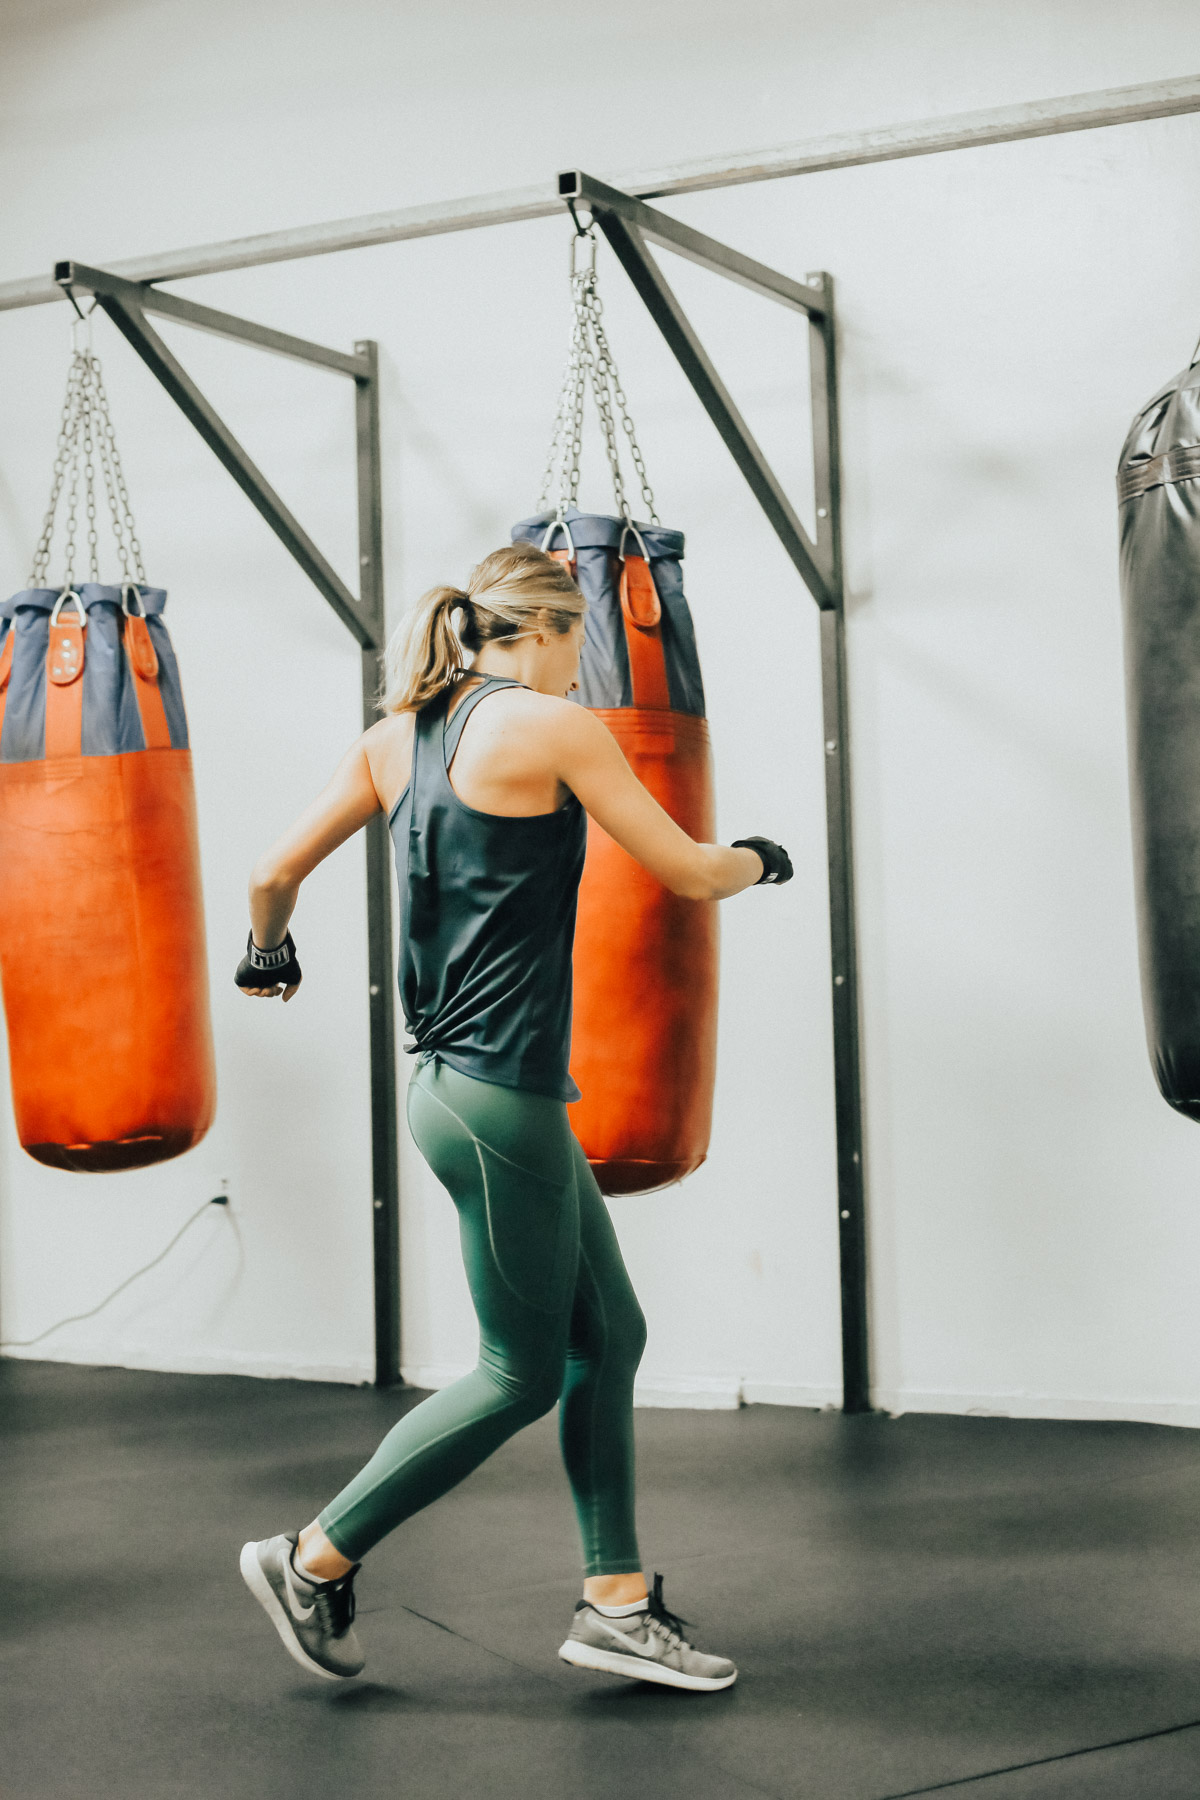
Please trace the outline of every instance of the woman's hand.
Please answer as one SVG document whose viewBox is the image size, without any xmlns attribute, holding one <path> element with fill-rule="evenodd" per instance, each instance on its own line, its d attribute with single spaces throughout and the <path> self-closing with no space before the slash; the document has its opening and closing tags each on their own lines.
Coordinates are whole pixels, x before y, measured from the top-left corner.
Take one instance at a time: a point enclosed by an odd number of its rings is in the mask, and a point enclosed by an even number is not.
<svg viewBox="0 0 1200 1800">
<path fill-rule="evenodd" d="M 348 750 L 323 791 L 294 824 L 259 861 L 252 874 L 249 892 L 251 927 L 246 954 L 235 975 L 235 984 L 250 997 L 292 999 L 302 979 L 288 925 L 297 901 L 301 881 L 322 861 L 383 808 L 374 783 L 366 749 L 381 728 L 376 726 Z"/>
<path fill-rule="evenodd" d="M 733 841 L 733 848 L 744 847 L 751 849 L 759 856 L 764 871 L 757 885 L 769 884 L 780 885 L 792 880 L 794 873 L 793 866 L 786 850 L 774 841 L 758 836 Z"/>
<path fill-rule="evenodd" d="M 297 991 L 303 979 L 291 933 L 287 932 L 282 943 L 272 948 L 264 949 L 255 944 L 253 930 L 247 939 L 247 951 L 235 974 L 235 984 L 250 997 L 275 997 L 282 991 L 285 1004 Z"/>
</svg>

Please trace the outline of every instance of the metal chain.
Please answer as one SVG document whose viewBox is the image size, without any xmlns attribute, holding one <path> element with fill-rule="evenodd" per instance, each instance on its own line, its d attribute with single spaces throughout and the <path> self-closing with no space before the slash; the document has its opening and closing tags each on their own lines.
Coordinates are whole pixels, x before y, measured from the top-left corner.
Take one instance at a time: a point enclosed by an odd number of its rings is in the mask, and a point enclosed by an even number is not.
<svg viewBox="0 0 1200 1800">
<path fill-rule="evenodd" d="M 100 465 L 120 563 L 123 584 L 133 580 L 116 483 L 116 479 L 111 460 L 109 442 L 102 428 L 98 433 L 97 444 Z"/>
<path fill-rule="evenodd" d="M 136 533 L 133 515 L 98 359 L 93 353 L 92 360 L 93 376 L 101 427 L 100 446 L 106 473 L 106 485 L 111 474 L 113 485 L 109 487 L 109 501 L 124 577 L 129 578 L 131 561 L 139 582 L 146 583 L 142 549 Z"/>
<path fill-rule="evenodd" d="M 71 589 L 74 585 L 74 569 L 75 565 L 80 443 L 79 426 L 82 399 L 77 399 L 75 423 L 75 434 L 71 448 L 71 458 L 68 488 L 68 502 L 65 555 L 64 589 Z"/>
<path fill-rule="evenodd" d="M 103 480 L 123 582 L 146 582 L 145 570 L 98 359 L 88 338 L 81 346 L 76 329 L 66 394 L 55 451 L 50 500 L 35 551 L 29 582 L 30 587 L 47 586 L 55 528 L 64 487 L 67 493 L 64 556 L 64 586 L 71 587 L 75 578 L 79 503 L 83 499 L 89 575 L 97 583 L 101 580 L 97 504 L 97 478 Z"/>
<path fill-rule="evenodd" d="M 592 333 L 596 348 L 596 363 L 594 379 L 611 390 L 611 402 L 615 403 L 641 489 L 641 496 L 652 522 L 659 523 L 642 453 L 638 445 L 628 404 L 602 322 L 602 306 L 593 277 L 588 296 L 590 306 Z M 597 404 L 602 416 L 619 505 L 626 520 L 630 520 L 628 505 L 624 503 L 616 436 L 608 393 L 603 406 L 597 390 Z"/>
<path fill-rule="evenodd" d="M 95 485 L 96 474 L 93 423 L 92 395 L 89 384 L 85 384 L 82 393 L 83 403 L 81 417 L 81 462 L 84 480 L 84 490 L 87 531 L 89 574 L 92 581 L 96 583 L 100 581 Z"/>
<path fill-rule="evenodd" d="M 597 295 L 594 300 L 595 316 L 594 328 L 598 345 L 606 360 L 610 373 L 613 394 L 627 441 L 632 462 L 639 481 L 641 496 L 652 522 L 659 523 L 645 465 L 644 459 L 636 438 L 634 425 L 619 375 L 600 321 L 600 303 Z"/>
<path fill-rule="evenodd" d="M 632 521 L 620 465 L 619 448 L 610 395 L 611 363 L 600 319 L 600 302 L 594 292 L 585 291 L 583 301 L 589 334 L 586 356 L 594 400 L 601 425 L 612 478 L 617 510 L 627 524 Z"/>
<path fill-rule="evenodd" d="M 56 446 L 53 468 L 50 502 L 35 551 L 29 583 L 30 587 L 46 585 L 54 525 L 64 482 L 73 459 L 79 384 L 81 379 L 82 359 L 77 357 L 72 362 Z"/>
<path fill-rule="evenodd" d="M 566 448 L 567 458 L 560 481 L 560 508 L 565 513 L 566 504 L 577 504 L 580 483 L 589 352 L 586 331 L 586 320 L 578 306 L 575 310 L 572 346 L 572 384 Z"/>
<path fill-rule="evenodd" d="M 577 500 L 580 474 L 586 377 L 586 323 L 581 307 L 576 302 L 573 306 L 568 353 L 550 448 L 538 503 L 539 511 L 549 504 L 552 491 L 557 488 L 557 508 L 559 516 L 565 515 L 566 506 Z M 577 280 L 573 276 L 572 285 L 574 295 Z"/>
<path fill-rule="evenodd" d="M 585 393 L 590 384 L 604 438 L 617 508 L 622 520 L 633 523 L 621 468 L 616 418 L 620 421 L 650 521 L 659 523 L 645 466 L 625 395 L 602 321 L 602 306 L 597 289 L 595 258 L 597 240 L 593 230 L 577 233 L 572 242 L 571 282 L 572 298 L 572 328 L 565 371 L 538 505 L 540 511 L 549 505 L 551 494 L 557 487 L 557 516 L 564 519 L 567 505 L 577 504 L 580 481 Z M 580 270 L 576 265 L 581 240 L 590 252 L 587 265 Z"/>
<path fill-rule="evenodd" d="M 573 308 L 567 361 L 560 389 L 552 435 L 537 502 L 538 510 L 543 510 L 549 503 L 552 490 L 556 485 L 566 454 L 564 440 L 572 410 L 576 356 L 577 317 Z"/>
</svg>

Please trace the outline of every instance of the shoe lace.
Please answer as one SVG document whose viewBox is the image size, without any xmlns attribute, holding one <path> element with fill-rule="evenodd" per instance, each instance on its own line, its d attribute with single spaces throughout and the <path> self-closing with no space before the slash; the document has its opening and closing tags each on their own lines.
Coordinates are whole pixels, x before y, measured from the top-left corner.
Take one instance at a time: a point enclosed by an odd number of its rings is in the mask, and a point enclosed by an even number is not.
<svg viewBox="0 0 1200 1800">
<path fill-rule="evenodd" d="M 647 1608 L 653 1625 L 673 1648 L 692 1648 L 684 1634 L 684 1628 L 691 1623 L 667 1609 L 663 1597 L 663 1576 L 655 1572 L 652 1591 L 648 1599 Z"/>
<path fill-rule="evenodd" d="M 314 1588 L 313 1600 L 317 1620 L 325 1634 L 339 1638 L 351 1627 L 356 1615 L 356 1600 L 353 1583 L 358 1570 L 358 1565 L 337 1581 Z"/>
</svg>

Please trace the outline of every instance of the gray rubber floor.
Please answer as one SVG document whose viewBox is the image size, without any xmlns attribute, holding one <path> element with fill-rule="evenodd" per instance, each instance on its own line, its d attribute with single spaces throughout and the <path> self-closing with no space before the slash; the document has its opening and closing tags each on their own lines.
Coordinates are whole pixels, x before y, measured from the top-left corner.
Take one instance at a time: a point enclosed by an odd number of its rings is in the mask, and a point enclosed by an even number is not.
<svg viewBox="0 0 1200 1800">
<path fill-rule="evenodd" d="M 737 1657 L 743 1677 L 728 1693 L 697 1697 L 580 1674 L 555 1658 L 578 1588 L 572 1512 L 546 1420 L 374 1552 L 358 1584 L 367 1676 L 334 1690 L 296 1670 L 236 1575 L 240 1543 L 304 1521 L 341 1484 L 415 1395 L 233 1378 L 181 1377 L 0 1360 L 0 1464 L 7 1553 L 0 1596 L 0 1797 L 9 1800 L 554 1800 L 873 1800 L 951 1790 L 998 1800 L 1196 1800 L 1200 1793 L 1200 1434 L 1145 1426 L 909 1417 L 894 1421 L 768 1408 L 719 1413 L 645 1411 L 638 1415 L 644 1553 L 703 1646 Z"/>
</svg>

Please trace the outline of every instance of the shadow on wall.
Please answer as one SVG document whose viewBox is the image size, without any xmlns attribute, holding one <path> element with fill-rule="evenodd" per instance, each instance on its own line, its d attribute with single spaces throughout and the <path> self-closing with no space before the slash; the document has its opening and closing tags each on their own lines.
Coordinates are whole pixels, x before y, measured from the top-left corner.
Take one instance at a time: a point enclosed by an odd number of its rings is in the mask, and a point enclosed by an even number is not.
<svg viewBox="0 0 1200 1800">
<path fill-rule="evenodd" d="M 23 518 L 16 496 L 4 472 L 0 469 L 0 531 L 5 539 L 4 554 L 11 557 L 14 565 L 13 579 L 4 584 L 4 594 L 20 586 L 34 534 L 31 524 Z M 23 572 L 18 577 L 16 570 Z"/>
<path fill-rule="evenodd" d="M 455 455 L 452 441 L 440 433 L 406 393 L 395 360 L 380 346 L 380 363 L 382 408 L 403 454 L 409 454 L 419 459 L 460 509 L 463 527 L 484 538 L 495 531 L 495 511 L 487 496 L 474 484 L 464 463 Z"/>
</svg>

